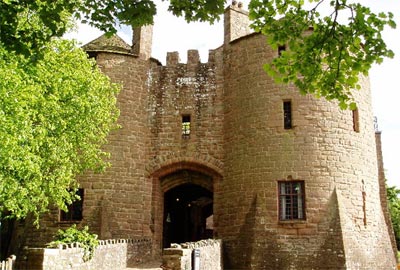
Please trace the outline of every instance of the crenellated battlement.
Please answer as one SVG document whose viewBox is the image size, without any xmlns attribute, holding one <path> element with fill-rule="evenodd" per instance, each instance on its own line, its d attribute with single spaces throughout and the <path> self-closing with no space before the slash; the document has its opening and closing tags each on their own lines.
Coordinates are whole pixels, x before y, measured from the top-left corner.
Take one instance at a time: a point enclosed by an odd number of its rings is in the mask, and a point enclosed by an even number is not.
<svg viewBox="0 0 400 270">
<path fill-rule="evenodd" d="M 166 61 L 166 66 L 169 67 L 173 67 L 179 65 L 177 64 L 185 64 L 188 66 L 197 66 L 200 64 L 214 63 L 215 61 L 215 51 L 217 50 L 209 50 L 208 59 L 207 63 L 202 63 L 200 59 L 200 55 L 198 50 L 188 50 L 187 53 L 187 61 L 186 63 L 182 63 L 181 60 L 179 52 L 175 51 L 173 52 L 167 52 Z"/>
</svg>

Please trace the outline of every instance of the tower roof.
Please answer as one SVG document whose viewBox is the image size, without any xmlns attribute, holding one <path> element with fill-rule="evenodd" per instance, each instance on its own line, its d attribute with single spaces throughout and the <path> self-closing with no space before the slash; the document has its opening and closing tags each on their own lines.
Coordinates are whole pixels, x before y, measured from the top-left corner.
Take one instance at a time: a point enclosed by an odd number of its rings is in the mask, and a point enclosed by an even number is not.
<svg viewBox="0 0 400 270">
<path fill-rule="evenodd" d="M 128 44 L 121 38 L 117 35 L 113 35 L 109 37 L 105 34 L 104 34 L 99 37 L 84 45 L 81 47 L 86 51 L 105 51 L 110 52 L 127 53 L 131 53 L 131 46 Z"/>
</svg>

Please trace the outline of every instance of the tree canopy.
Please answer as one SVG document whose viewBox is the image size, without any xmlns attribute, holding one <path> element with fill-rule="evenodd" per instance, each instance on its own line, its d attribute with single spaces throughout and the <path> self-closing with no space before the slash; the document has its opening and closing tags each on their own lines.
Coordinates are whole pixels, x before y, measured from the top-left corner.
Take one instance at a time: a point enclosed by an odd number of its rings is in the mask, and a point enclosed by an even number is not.
<svg viewBox="0 0 400 270">
<path fill-rule="evenodd" d="M 101 170 L 107 166 L 105 159 L 108 155 L 100 148 L 106 141 L 106 137 L 111 129 L 115 128 L 118 115 L 115 96 L 119 88 L 115 85 L 96 67 L 94 61 L 87 60 L 87 55 L 71 41 L 51 40 L 44 49 L 42 58 L 34 62 L 23 55 L 7 51 L 0 45 L 0 198 L 0 214 L 21 218 L 33 213 L 37 216 L 48 209 L 50 203 L 65 209 L 65 204 L 75 199 L 76 175 L 88 169 Z"/>
<path fill-rule="evenodd" d="M 276 48 L 280 45 L 286 45 L 289 49 L 282 52 L 281 56 L 265 66 L 267 72 L 279 82 L 288 83 L 294 83 L 299 89 L 301 93 L 310 93 L 319 97 L 323 96 L 329 100 L 336 99 L 343 109 L 349 106 L 353 109 L 357 106 L 353 103 L 351 91 L 360 88 L 359 82 L 359 75 L 367 75 L 373 63 L 381 63 L 384 57 L 394 57 L 393 53 L 386 45 L 382 38 L 381 33 L 385 26 L 396 27 L 392 12 L 375 14 L 366 6 L 346 0 L 310 0 L 309 5 L 305 5 L 305 0 L 283 0 L 267 1 L 251 0 L 250 5 L 250 16 L 253 20 L 253 28 L 267 36 L 269 44 Z M 321 15 L 321 9 L 324 3 L 327 15 Z"/>
</svg>

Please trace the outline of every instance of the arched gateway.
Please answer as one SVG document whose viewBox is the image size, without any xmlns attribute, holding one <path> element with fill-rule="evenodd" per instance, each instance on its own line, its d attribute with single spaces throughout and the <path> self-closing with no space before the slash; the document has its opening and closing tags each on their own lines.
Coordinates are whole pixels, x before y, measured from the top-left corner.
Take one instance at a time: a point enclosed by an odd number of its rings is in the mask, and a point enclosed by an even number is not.
<svg viewBox="0 0 400 270">
<path fill-rule="evenodd" d="M 220 174 L 209 167 L 197 163 L 183 162 L 179 162 L 174 164 L 162 167 L 153 174 L 153 205 L 152 218 L 154 226 L 154 234 L 157 246 L 165 248 L 170 246 L 171 243 L 180 243 L 192 241 L 197 241 L 203 239 L 212 238 L 214 233 L 214 193 L 221 178 Z"/>
<path fill-rule="evenodd" d="M 173 188 L 164 193 L 163 238 L 163 247 L 169 247 L 171 243 L 179 243 L 199 240 L 208 238 L 213 236 L 213 227 L 211 222 L 207 223 L 207 219 L 210 220 L 213 214 L 213 193 L 211 191 L 189 181 L 189 182 Z M 187 174 L 188 178 L 194 176 L 198 173 L 187 171 L 182 171 L 175 174 L 182 175 Z"/>
</svg>

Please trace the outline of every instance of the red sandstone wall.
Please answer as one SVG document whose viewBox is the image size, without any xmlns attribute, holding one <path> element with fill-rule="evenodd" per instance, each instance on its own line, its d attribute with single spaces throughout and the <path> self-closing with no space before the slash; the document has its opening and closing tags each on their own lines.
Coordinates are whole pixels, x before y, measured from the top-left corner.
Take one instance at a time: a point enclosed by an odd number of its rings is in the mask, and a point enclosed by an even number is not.
<svg viewBox="0 0 400 270">
<path fill-rule="evenodd" d="M 210 51 L 210 58 L 208 63 L 200 63 L 198 52 L 193 50 L 188 52 L 188 64 L 179 63 L 179 53 L 168 53 L 166 66 L 154 66 L 149 72 L 149 82 L 150 88 L 148 109 L 151 134 L 151 161 L 148 165 L 148 174 L 153 182 L 153 201 L 152 214 L 154 241 L 160 249 L 162 233 L 164 192 L 175 186 L 165 177 L 169 174 L 183 169 L 200 172 L 210 177 L 205 178 L 200 186 L 207 185 L 207 189 L 216 192 L 222 174 L 223 142 L 223 119 L 222 86 L 216 83 L 221 80 L 221 67 L 222 59 L 219 51 Z M 182 115 L 191 115 L 191 130 L 189 138 L 182 138 Z M 186 183 L 184 178 L 178 184 Z"/>
<path fill-rule="evenodd" d="M 111 153 L 111 167 L 103 174 L 90 175 L 79 180 L 86 192 L 84 206 L 84 222 L 89 223 L 91 228 L 100 234 L 101 239 L 116 238 L 127 238 L 147 236 L 151 236 L 150 227 L 151 184 L 146 177 L 146 165 L 149 161 L 150 131 L 148 124 L 147 105 L 148 107 L 147 72 L 151 62 L 127 55 L 108 53 L 100 53 L 97 57 L 97 62 L 102 71 L 110 77 L 113 82 L 121 83 L 123 88 L 118 97 L 118 103 L 121 113 L 119 119 L 120 129 L 109 136 L 109 144 L 105 149 Z"/>
<path fill-rule="evenodd" d="M 341 111 L 337 104 L 307 96 L 301 96 L 295 88 L 275 85 L 262 69 L 262 65 L 278 54 L 266 46 L 265 36 L 252 35 L 226 45 L 224 58 L 225 76 L 224 95 L 225 114 L 224 129 L 225 171 L 221 197 L 224 202 L 219 219 L 219 234 L 226 246 L 226 269 L 357 269 L 392 269 L 394 265 L 393 255 L 386 247 L 390 242 L 384 221 L 380 205 L 375 145 L 369 89 L 366 80 L 363 91 L 355 95 L 359 107 L 360 121 L 360 132 L 354 132 L 351 111 Z M 307 221 L 279 222 L 278 215 L 277 180 L 305 180 Z M 287 130 L 283 129 L 283 114 L 282 103 L 286 100 L 292 100 L 293 129 Z M 363 190 L 367 200 L 363 203 Z"/>
</svg>

